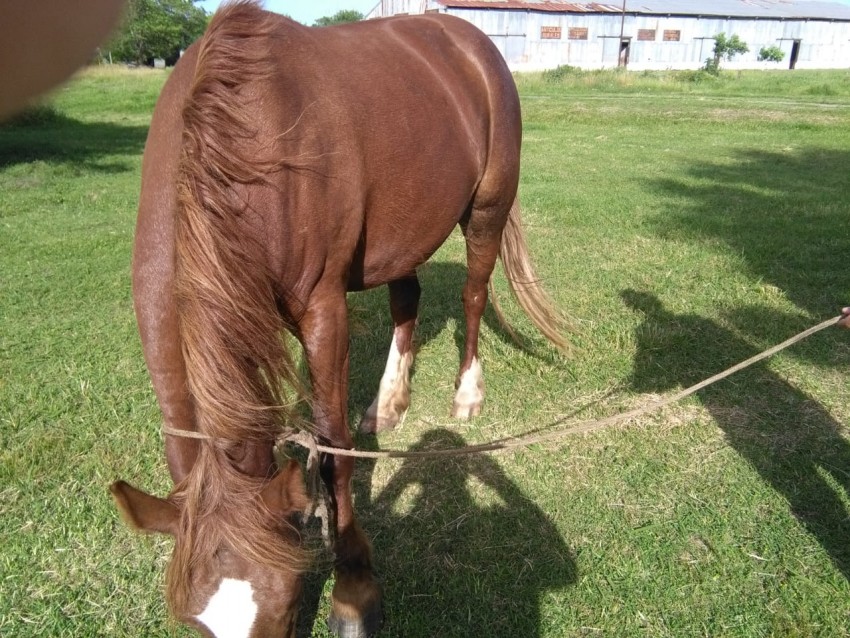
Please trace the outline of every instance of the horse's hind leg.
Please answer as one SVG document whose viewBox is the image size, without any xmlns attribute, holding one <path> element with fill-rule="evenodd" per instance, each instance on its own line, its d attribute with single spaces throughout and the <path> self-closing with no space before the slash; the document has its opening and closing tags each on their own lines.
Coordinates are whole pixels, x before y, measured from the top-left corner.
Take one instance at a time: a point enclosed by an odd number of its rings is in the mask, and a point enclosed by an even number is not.
<svg viewBox="0 0 850 638">
<path fill-rule="evenodd" d="M 466 238 L 467 260 L 467 278 L 463 292 L 463 301 L 466 324 L 466 335 L 464 351 L 456 383 L 456 392 L 452 409 L 452 416 L 464 419 L 480 414 L 484 399 L 483 375 L 478 352 L 479 328 L 488 298 L 488 285 L 499 251 L 502 229 L 508 215 L 499 208 L 474 208 L 461 227 Z"/>
<path fill-rule="evenodd" d="M 385 370 L 381 380 L 377 396 L 364 415 L 360 425 L 361 432 L 372 433 L 394 428 L 408 409 L 410 401 L 409 373 L 413 360 L 413 336 L 416 320 L 420 295 L 420 285 L 415 274 L 409 277 L 389 283 L 390 306 L 394 327 L 393 337 Z"/>
</svg>

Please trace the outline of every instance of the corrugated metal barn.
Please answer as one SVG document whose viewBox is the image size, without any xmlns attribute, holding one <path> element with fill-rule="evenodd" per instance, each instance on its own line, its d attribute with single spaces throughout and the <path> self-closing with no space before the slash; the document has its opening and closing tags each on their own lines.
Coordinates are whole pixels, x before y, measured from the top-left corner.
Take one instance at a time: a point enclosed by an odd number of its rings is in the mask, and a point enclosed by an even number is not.
<svg viewBox="0 0 850 638">
<path fill-rule="evenodd" d="M 469 21 L 488 34 L 504 56 L 512 71 L 539 70 L 568 65 L 589 69 L 623 66 L 635 70 L 698 69 L 712 53 L 715 34 L 738 35 L 749 47 L 749 52 L 723 63 L 724 68 L 734 69 L 755 68 L 850 68 L 850 7 L 833 2 L 809 0 L 712 0 L 706 3 L 687 0 L 626 0 L 618 3 L 564 2 L 540 0 L 382 0 L 366 18 L 434 12 L 449 13 Z M 758 55 L 760 48 L 778 46 L 786 54 L 782 62 L 759 62 Z"/>
</svg>

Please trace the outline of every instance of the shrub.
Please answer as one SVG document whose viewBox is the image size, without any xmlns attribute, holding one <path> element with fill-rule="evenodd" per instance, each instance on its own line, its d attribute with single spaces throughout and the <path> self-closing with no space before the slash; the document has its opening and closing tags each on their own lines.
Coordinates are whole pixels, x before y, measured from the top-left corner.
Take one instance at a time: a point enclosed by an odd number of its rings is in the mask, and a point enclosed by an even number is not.
<svg viewBox="0 0 850 638">
<path fill-rule="evenodd" d="M 704 68 L 696 70 L 688 70 L 678 71 L 674 73 L 674 77 L 678 82 L 700 84 L 704 82 L 710 82 L 717 81 L 718 78 L 716 73 L 709 72 Z"/>
<path fill-rule="evenodd" d="M 720 63 L 722 59 L 730 60 L 736 55 L 745 53 L 749 51 L 748 45 L 735 34 L 728 38 L 723 31 L 714 37 L 714 42 L 713 57 L 706 59 L 703 70 L 714 75 L 718 75 L 720 70 Z"/>
<path fill-rule="evenodd" d="M 781 62 L 785 56 L 785 53 L 776 45 L 768 47 L 762 47 L 758 54 L 758 61 Z"/>
<path fill-rule="evenodd" d="M 577 67 L 569 65 L 561 65 L 553 69 L 545 70 L 542 75 L 544 81 L 552 83 L 557 83 L 569 77 L 574 77 L 582 75 L 583 71 Z"/>
<path fill-rule="evenodd" d="M 720 69 L 719 61 L 715 58 L 706 58 L 704 65 L 701 70 L 705 73 L 715 76 L 719 75 Z"/>
</svg>

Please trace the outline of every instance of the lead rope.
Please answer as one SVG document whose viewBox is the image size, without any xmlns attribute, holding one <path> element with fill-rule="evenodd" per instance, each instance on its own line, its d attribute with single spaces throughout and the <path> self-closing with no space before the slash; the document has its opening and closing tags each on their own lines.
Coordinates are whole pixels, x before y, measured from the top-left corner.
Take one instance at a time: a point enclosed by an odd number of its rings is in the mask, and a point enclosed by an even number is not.
<svg viewBox="0 0 850 638">
<path fill-rule="evenodd" d="M 286 428 L 277 439 L 278 449 L 282 448 L 284 442 L 296 444 L 308 450 L 308 456 L 305 469 L 307 494 L 309 501 L 307 508 L 302 512 L 302 525 L 306 525 L 310 517 L 314 516 L 320 520 L 322 537 L 326 547 L 331 547 L 327 501 L 321 497 L 321 490 L 319 472 L 320 457 L 316 437 L 305 430 L 297 430 L 293 428 Z"/>
<path fill-rule="evenodd" d="M 404 450 L 391 450 L 369 451 L 336 448 L 315 444 L 315 451 L 323 453 L 360 458 L 379 459 L 393 458 L 416 459 L 451 457 L 506 451 L 552 441 L 571 436 L 593 432 L 623 421 L 629 420 L 660 409 L 686 398 L 702 389 L 757 363 L 801 341 L 818 332 L 838 323 L 844 316 L 839 316 L 820 323 L 794 336 L 789 339 L 698 383 L 670 396 L 635 409 L 598 420 L 590 421 L 552 432 L 516 437 L 456 448 L 414 451 Z M 279 444 L 290 442 L 303 445 L 301 436 L 292 438 L 285 434 L 278 438 Z M 546 428 L 561 424 L 562 418 L 549 424 Z M 311 439 L 315 440 L 314 435 L 308 435 Z"/>
<path fill-rule="evenodd" d="M 308 450 L 307 468 L 312 493 L 317 494 L 312 489 L 314 485 L 318 489 L 318 466 L 320 453 L 359 458 L 376 459 L 398 458 L 409 459 L 443 458 L 504 451 L 530 446 L 535 444 L 554 441 L 569 436 L 594 432 L 619 422 L 626 421 L 660 409 L 683 399 L 714 383 L 755 364 L 842 320 L 843 315 L 822 322 L 726 370 L 670 396 L 635 409 L 598 420 L 590 421 L 552 432 L 509 438 L 486 443 L 455 448 L 413 451 L 405 450 L 388 450 L 370 451 L 330 447 L 318 444 L 315 435 L 304 430 L 287 429 L 276 439 L 279 448 L 288 443 L 298 445 Z M 162 431 L 166 435 L 202 440 L 212 440 L 210 436 L 202 433 L 174 428 L 163 424 Z M 311 509 L 315 510 L 317 516 L 321 516 L 320 509 L 324 507 L 324 503 L 317 506 L 314 499 Z M 327 510 L 322 518 L 323 534 L 327 531 Z M 548 424 L 547 428 L 559 425 L 564 420 L 560 419 Z"/>
</svg>

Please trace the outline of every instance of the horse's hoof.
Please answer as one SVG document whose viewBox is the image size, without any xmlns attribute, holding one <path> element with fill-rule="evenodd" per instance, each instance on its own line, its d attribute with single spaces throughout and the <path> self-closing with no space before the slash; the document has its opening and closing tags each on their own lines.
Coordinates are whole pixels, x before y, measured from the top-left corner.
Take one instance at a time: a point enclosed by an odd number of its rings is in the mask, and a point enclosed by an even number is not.
<svg viewBox="0 0 850 638">
<path fill-rule="evenodd" d="M 482 403 L 462 404 L 455 401 L 452 407 L 451 416 L 463 420 L 467 420 L 472 417 L 480 415 L 482 408 Z"/>
<path fill-rule="evenodd" d="M 451 414 L 453 417 L 465 420 L 480 414 L 484 400 L 484 389 L 482 368 L 477 358 L 473 358 L 468 368 L 460 374 L 456 381 L 457 391 L 454 398 Z"/>
<path fill-rule="evenodd" d="M 383 612 L 379 603 L 377 606 L 367 611 L 362 618 L 344 617 L 333 611 L 327 621 L 329 630 L 336 636 L 340 638 L 370 638 L 377 635 L 383 623 Z"/>
<path fill-rule="evenodd" d="M 381 586 L 370 571 L 358 570 L 351 571 L 338 568 L 334 587 L 331 596 L 331 611 L 328 621 L 328 626 L 332 633 L 341 638 L 368 638 L 377 634 L 383 621 Z M 346 555 L 345 548 L 339 545 L 352 540 L 343 534 L 337 541 L 336 552 Z"/>
<path fill-rule="evenodd" d="M 373 434 L 394 429 L 401 419 L 401 416 L 397 414 L 392 414 L 388 416 L 377 416 L 372 410 L 368 410 L 364 415 L 361 420 L 359 427 L 360 432 L 366 434 Z"/>
</svg>

